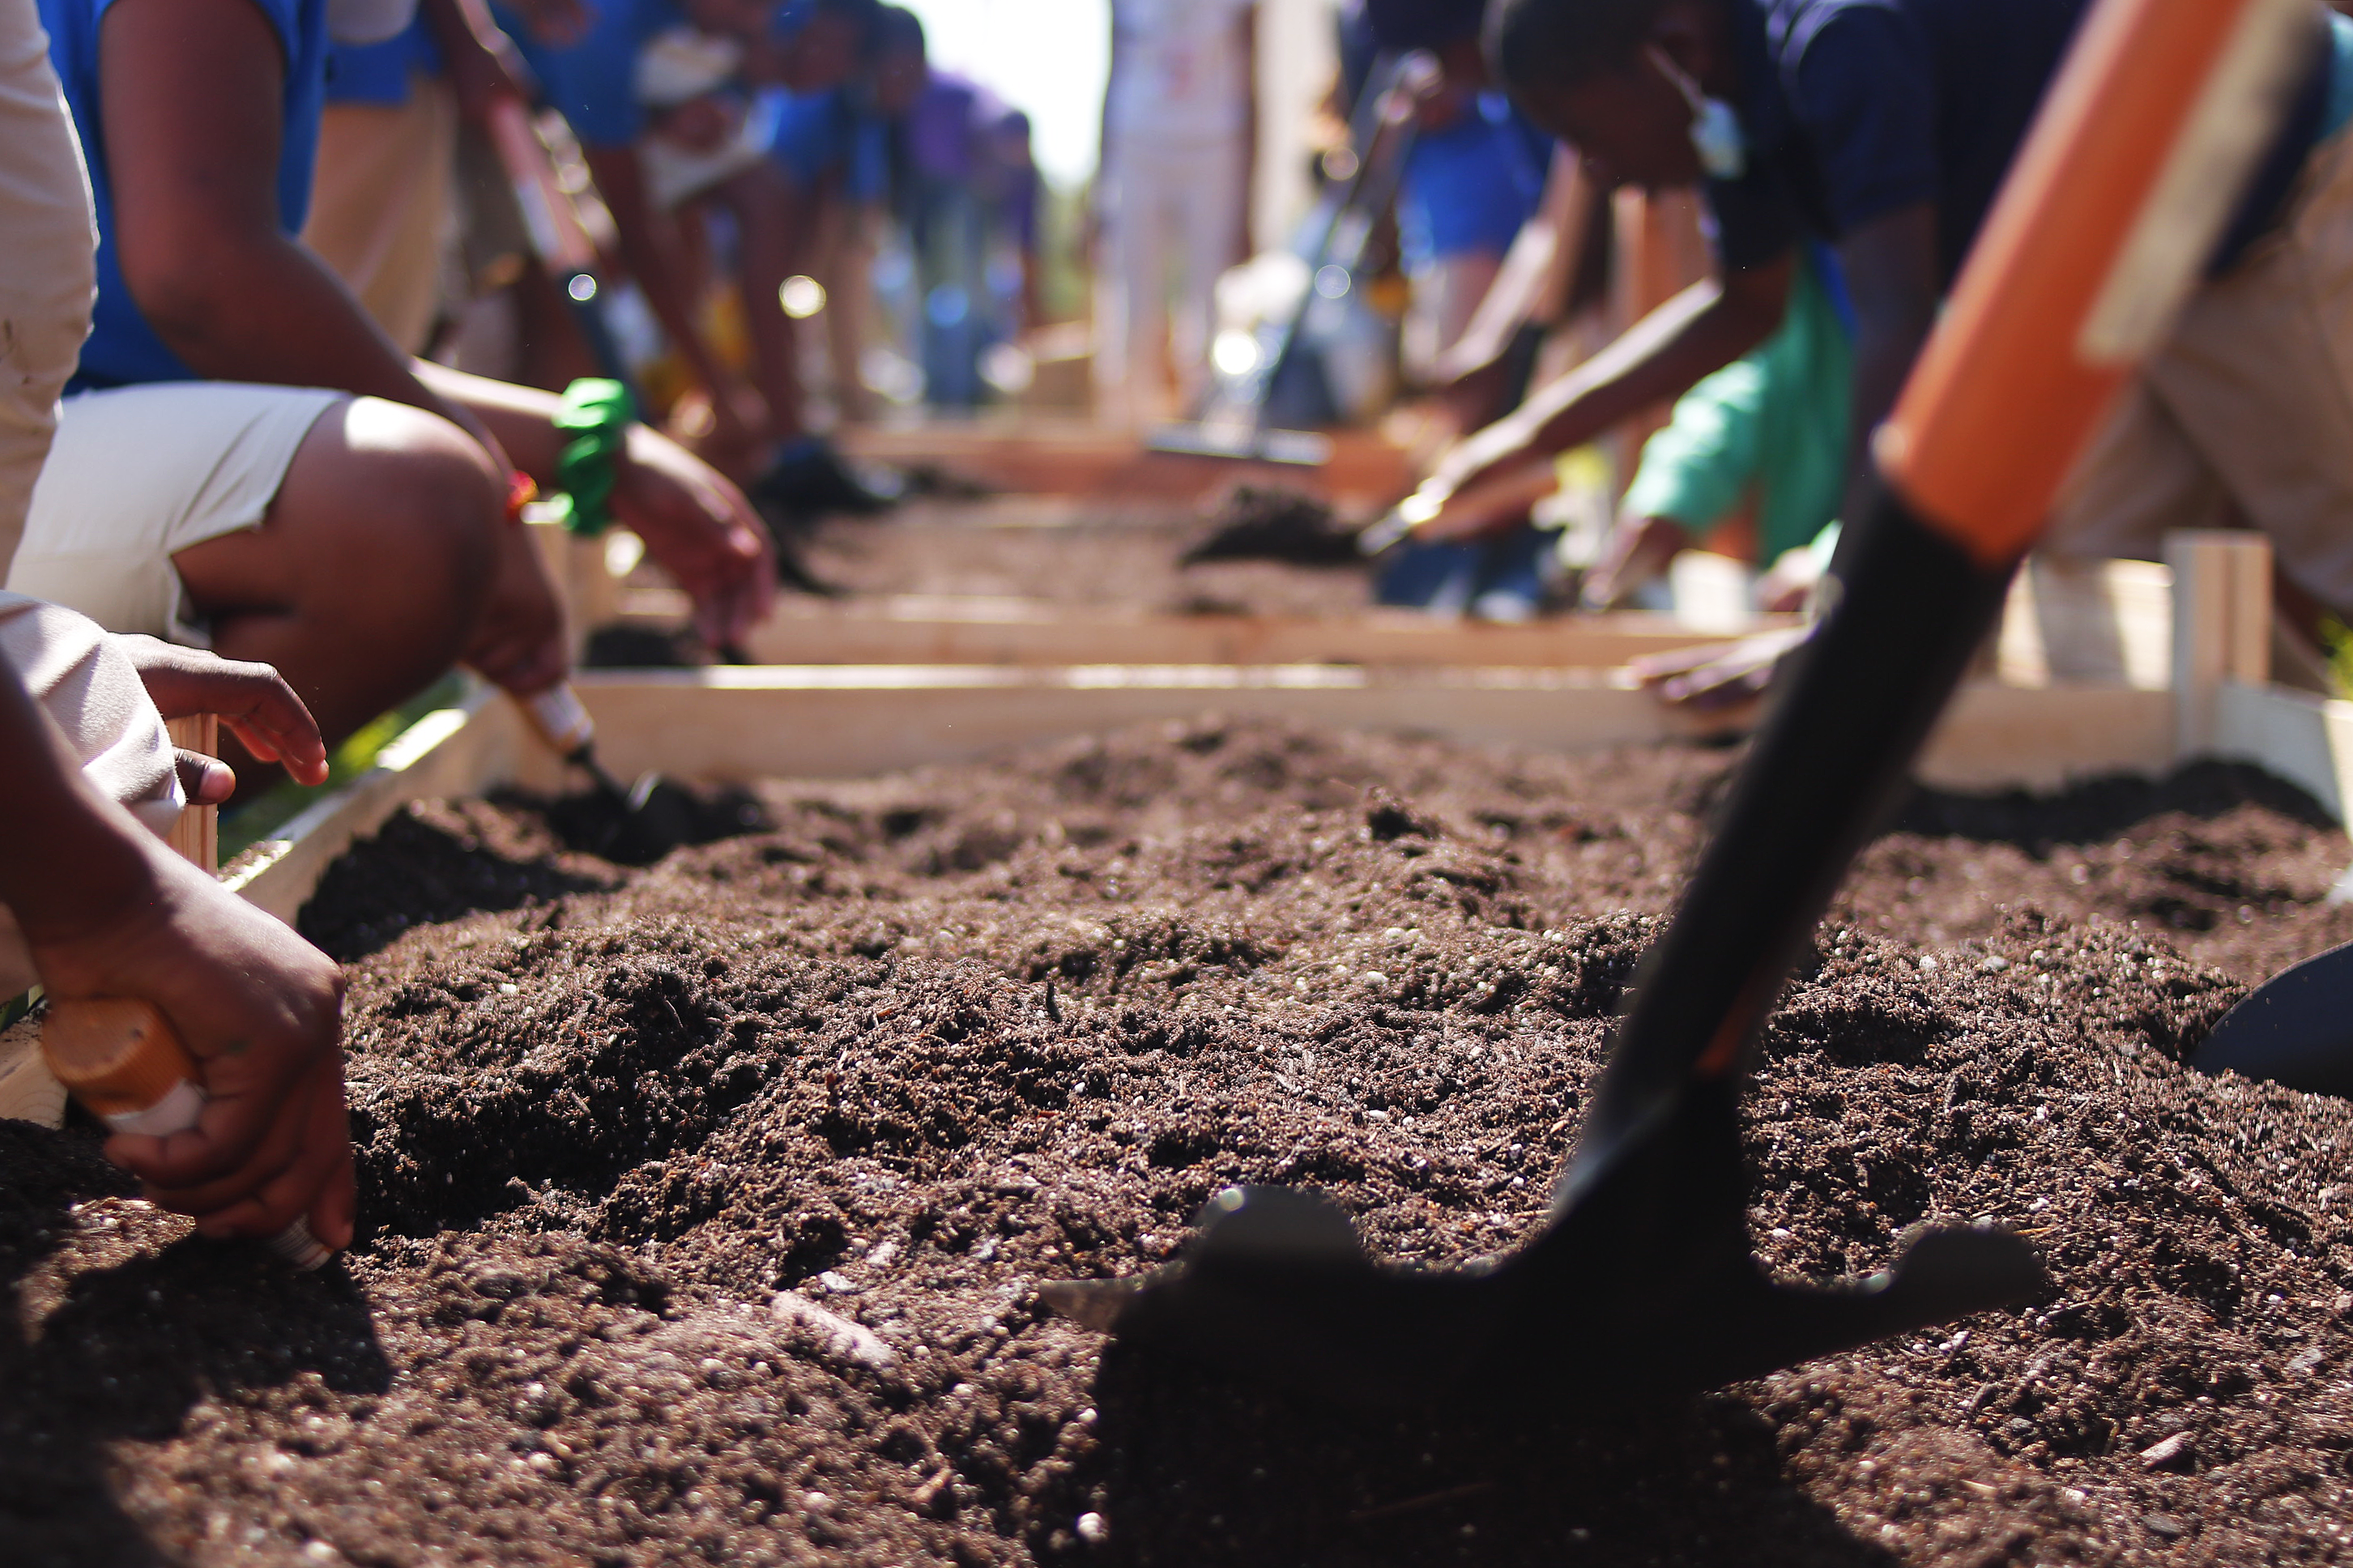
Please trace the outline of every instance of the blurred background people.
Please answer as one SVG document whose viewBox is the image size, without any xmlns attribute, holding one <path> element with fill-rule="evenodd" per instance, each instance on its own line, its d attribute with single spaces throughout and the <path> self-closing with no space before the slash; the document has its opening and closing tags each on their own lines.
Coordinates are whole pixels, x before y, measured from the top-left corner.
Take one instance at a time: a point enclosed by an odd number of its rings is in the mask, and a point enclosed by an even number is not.
<svg viewBox="0 0 2353 1568">
<path fill-rule="evenodd" d="M 1217 279 L 1244 258 L 1253 142 L 1257 0 L 1112 0 L 1113 33 L 1097 187 L 1096 374 L 1099 416 L 1117 425 L 1145 426 L 1198 407 L 1207 391 Z"/>
</svg>

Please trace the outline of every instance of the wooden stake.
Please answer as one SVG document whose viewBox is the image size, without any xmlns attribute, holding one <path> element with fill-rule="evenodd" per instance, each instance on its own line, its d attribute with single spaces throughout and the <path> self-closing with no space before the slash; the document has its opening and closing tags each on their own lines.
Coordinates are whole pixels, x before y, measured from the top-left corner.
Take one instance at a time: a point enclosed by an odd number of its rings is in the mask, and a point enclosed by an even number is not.
<svg viewBox="0 0 2353 1568">
<path fill-rule="evenodd" d="M 2168 536 L 2164 551 L 2174 579 L 2173 685 L 2177 707 L 2176 756 L 2181 758 L 2213 753 L 2219 742 L 2218 698 L 2224 682 L 2260 687 L 2269 679 L 2271 549 L 2263 535 L 2242 531 L 2179 531 Z"/>
<path fill-rule="evenodd" d="M 210 875 L 218 873 L 217 806 L 191 805 L 184 809 L 167 837 L 175 851 Z M 166 726 L 175 747 L 212 756 L 218 756 L 217 718 L 209 714 L 169 721 Z"/>
</svg>

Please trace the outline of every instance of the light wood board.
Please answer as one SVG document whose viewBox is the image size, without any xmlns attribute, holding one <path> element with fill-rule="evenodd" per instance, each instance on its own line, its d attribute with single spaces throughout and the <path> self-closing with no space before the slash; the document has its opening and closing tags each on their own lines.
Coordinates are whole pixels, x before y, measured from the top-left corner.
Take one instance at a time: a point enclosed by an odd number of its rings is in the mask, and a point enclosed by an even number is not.
<svg viewBox="0 0 2353 1568">
<path fill-rule="evenodd" d="M 745 639 L 746 651 L 761 665 L 860 664 L 1067 665 L 1097 663 L 1259 665 L 1324 663 L 1408 668 L 1518 667 L 1612 669 L 1640 657 L 1725 640 L 1659 616 L 1636 613 L 1556 618 L 1518 626 L 1442 620 L 1411 611 L 1373 611 L 1347 617 L 1262 615 L 1182 616 L 1057 605 L 1029 599 L 900 595 L 841 600 L 788 599 Z M 665 600 L 629 618 L 676 625 L 683 606 Z M 1757 629 L 1786 622 L 1786 617 L 1759 617 Z"/>
<path fill-rule="evenodd" d="M 856 427 L 840 434 L 839 444 L 853 456 L 902 467 L 928 467 L 993 489 L 1018 494 L 1197 500 L 1208 499 L 1238 483 L 1278 484 L 1357 507 L 1385 507 L 1409 491 L 1417 481 L 1406 454 L 1373 432 L 1333 431 L 1331 460 L 1318 467 L 1234 461 L 1151 451 L 1138 437 L 1078 422 L 1031 417 L 1014 420 L 984 417 L 967 423 Z"/>
</svg>

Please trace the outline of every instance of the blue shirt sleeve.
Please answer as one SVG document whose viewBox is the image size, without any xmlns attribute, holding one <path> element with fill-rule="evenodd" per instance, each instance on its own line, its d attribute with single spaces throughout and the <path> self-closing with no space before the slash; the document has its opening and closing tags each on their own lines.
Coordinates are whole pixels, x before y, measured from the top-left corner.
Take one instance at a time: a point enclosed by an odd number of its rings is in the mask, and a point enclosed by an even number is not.
<svg viewBox="0 0 2353 1568">
<path fill-rule="evenodd" d="M 643 44 L 667 20 L 668 8 L 651 0 L 595 0 L 596 20 L 580 42 L 567 48 L 525 47 L 526 58 L 541 79 L 550 103 L 563 114 L 585 146 L 601 149 L 632 145 L 643 128 L 643 115 L 634 91 L 635 65 Z M 506 25 L 511 37 L 525 38 L 529 30 L 511 21 Z"/>
<path fill-rule="evenodd" d="M 1820 22 L 1782 53 L 1782 74 L 1792 110 L 1815 151 L 1830 218 L 1841 234 L 1902 207 L 1938 200 L 1939 178 L 1936 118 L 1937 89 L 1930 41 L 1911 14 L 1883 4 L 1864 3 L 1821 8 Z"/>
</svg>

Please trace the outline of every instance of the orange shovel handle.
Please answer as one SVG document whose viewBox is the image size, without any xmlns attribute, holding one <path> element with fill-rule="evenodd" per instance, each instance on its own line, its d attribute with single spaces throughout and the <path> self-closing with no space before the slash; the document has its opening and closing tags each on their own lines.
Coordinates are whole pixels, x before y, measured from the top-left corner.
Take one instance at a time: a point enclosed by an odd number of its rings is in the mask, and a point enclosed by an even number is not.
<svg viewBox="0 0 2353 1568">
<path fill-rule="evenodd" d="M 1880 469 L 1920 516 L 1989 567 L 2014 562 L 2032 542 L 2067 474 L 2135 366 L 2156 349 L 2207 263 L 2255 163 L 2273 140 L 2285 99 L 2320 37 L 2318 7 L 2307 0 L 2101 0 L 2088 17 L 1964 269 L 1952 300 L 1873 447 Z"/>
</svg>

